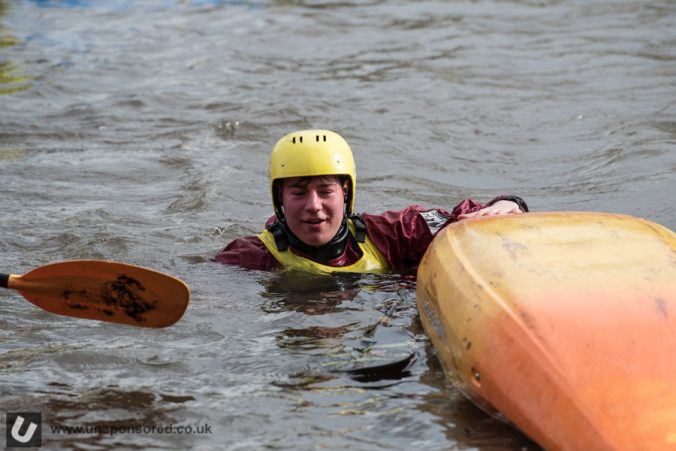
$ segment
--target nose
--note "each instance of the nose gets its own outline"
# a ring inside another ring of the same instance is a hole
[[[308,190],[305,201],[305,209],[310,212],[316,212],[321,210],[321,200],[319,195],[316,190]]]

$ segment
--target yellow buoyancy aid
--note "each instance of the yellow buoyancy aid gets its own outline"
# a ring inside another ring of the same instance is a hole
[[[388,272],[389,266],[385,257],[377,248],[366,234],[363,242],[357,242],[362,254],[358,261],[350,265],[339,267],[335,267],[322,264],[300,256],[295,254],[289,249],[282,251],[278,250],[274,236],[267,228],[258,235],[258,236],[275,258],[284,268],[322,274],[327,274],[335,272],[368,273],[383,273]],[[348,226],[353,237],[355,233],[355,225],[351,219],[348,219]]]

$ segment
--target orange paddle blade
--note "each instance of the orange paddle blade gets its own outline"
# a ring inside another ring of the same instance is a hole
[[[173,324],[181,318],[187,307],[190,295],[189,289],[185,283],[178,279],[166,274],[146,268],[117,262],[92,260],[75,260],[48,264],[35,269],[23,276],[5,275],[0,281],[2,286],[17,290],[33,304],[47,311],[62,315],[146,327],[165,327]]]

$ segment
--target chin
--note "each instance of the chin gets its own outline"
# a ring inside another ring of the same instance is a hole
[[[305,241],[307,240],[303,240],[307,245],[315,247],[319,247],[325,244],[326,244],[331,240],[311,240]]]
[[[300,237],[299,237],[304,243],[310,246],[317,247],[321,246],[327,243],[332,239],[328,238],[325,238],[325,237],[313,234],[308,235],[310,236]]]

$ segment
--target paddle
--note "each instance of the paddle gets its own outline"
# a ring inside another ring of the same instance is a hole
[[[189,289],[184,282],[169,275],[146,268],[117,262],[93,260],[74,260],[48,264],[35,269],[24,275],[0,274],[0,287],[18,290],[25,298],[35,305],[49,312],[67,316],[111,322],[144,327],[165,327],[173,324],[180,319],[187,307],[190,295]]]
[[[416,356],[415,349],[415,343],[408,331],[400,327],[389,327],[395,312],[401,302],[395,301],[391,305],[387,313],[365,329],[361,342],[364,346],[356,346],[349,352],[334,356],[330,360],[323,362],[322,367],[330,372],[339,372],[349,374],[352,378],[361,382],[372,382],[384,379],[401,379],[407,375],[407,370]],[[382,325],[387,327],[378,328]]]
[[[323,362],[321,366],[324,370],[333,373],[343,373],[348,374],[354,379],[361,382],[372,382],[384,379],[400,379],[407,376],[407,370],[417,355],[412,349],[413,343],[401,343],[388,346],[381,346],[375,345],[366,349],[335,356],[330,360]]]

